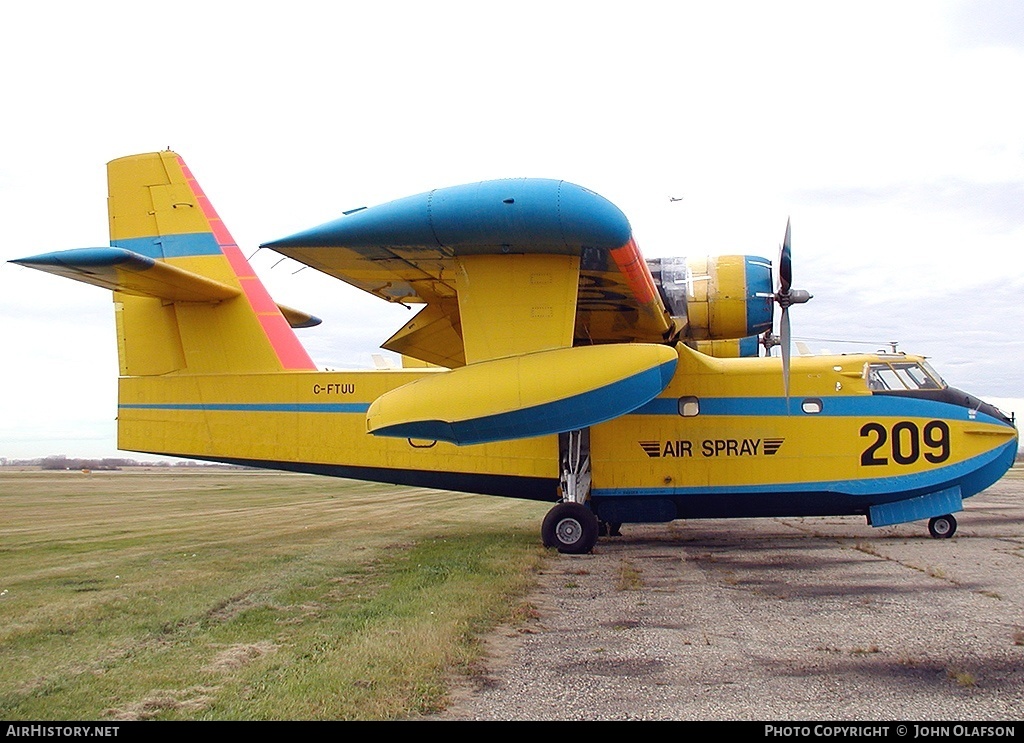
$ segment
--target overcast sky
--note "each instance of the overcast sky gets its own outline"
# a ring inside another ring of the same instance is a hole
[[[336,218],[344,210],[468,181],[521,176],[561,178],[592,188],[623,208],[646,257],[743,253],[775,257],[789,216],[793,221],[794,283],[816,297],[792,310],[794,333],[816,351],[873,350],[895,340],[904,351],[926,354],[950,383],[1024,415],[1024,3],[1011,0],[968,2],[477,2],[128,2],[57,3],[44,1],[6,6],[0,33],[3,109],[0,166],[0,256],[4,261],[55,249],[107,245],[105,162],[116,157],[170,147],[183,156],[247,255],[264,242]],[[0,413],[0,457],[114,456],[117,364],[110,293],[6,263],[0,266],[0,326],[4,335]],[[410,313],[262,250],[252,260],[277,300],[324,317],[322,327],[298,332],[316,362],[334,368],[372,366],[371,355]]]

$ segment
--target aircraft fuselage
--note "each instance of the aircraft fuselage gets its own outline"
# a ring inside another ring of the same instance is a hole
[[[996,481],[1012,464],[1017,448],[1017,428],[996,409],[953,389],[872,390],[869,368],[914,365],[919,359],[902,355],[853,355],[794,358],[789,397],[784,396],[779,358],[714,359],[679,345],[679,363],[672,381],[659,396],[627,415],[590,427],[588,447],[592,469],[591,508],[606,522],[668,521],[676,518],[864,514],[872,524],[897,523],[959,510],[959,502]],[[371,403],[385,392],[440,369],[121,377],[118,446],[123,449],[394,483],[555,502],[561,497],[558,435],[462,446],[439,441],[384,437],[367,434],[366,414]]]

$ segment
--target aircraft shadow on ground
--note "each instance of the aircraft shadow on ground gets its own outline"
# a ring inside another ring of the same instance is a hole
[[[787,599],[837,597],[877,597],[951,591],[978,590],[984,586],[969,583],[928,580],[925,584],[918,580],[894,580],[893,570],[903,563],[854,548],[860,540],[805,535],[738,536],[734,541],[720,535],[705,540],[688,535],[683,541],[676,535],[645,534],[634,537],[626,536],[603,541],[597,554],[631,560],[640,558],[634,551],[642,549],[644,561],[660,559],[680,560],[696,566],[716,581],[731,588]],[[911,575],[918,579],[926,574],[915,568]],[[837,541],[849,544],[840,544],[847,549],[837,551]],[[843,580],[836,580],[836,575],[843,575]]]
[[[834,678],[841,673],[843,678],[860,677],[874,684],[881,679],[889,679],[898,684],[903,695],[918,689],[923,694],[933,695],[941,692],[958,697],[969,696],[979,692],[1019,692],[1021,681],[1021,666],[1011,659],[991,657],[954,657],[953,653],[939,648],[931,649],[918,655],[896,654],[884,648],[866,652],[862,649],[853,648],[845,650],[832,649],[828,655],[838,659],[818,667],[802,665],[798,668],[785,661],[766,661],[763,665],[770,668],[772,675],[782,677],[803,677],[824,676]]]

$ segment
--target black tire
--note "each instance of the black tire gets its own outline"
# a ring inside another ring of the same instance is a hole
[[[957,527],[956,519],[951,515],[947,515],[936,517],[930,519],[928,525],[929,532],[932,537],[938,539],[946,539],[950,538],[955,534]]]
[[[560,553],[569,554],[585,554],[591,552],[596,543],[598,535],[598,519],[585,505],[571,502],[557,504],[546,515],[542,524],[542,539],[545,546],[557,548]]]

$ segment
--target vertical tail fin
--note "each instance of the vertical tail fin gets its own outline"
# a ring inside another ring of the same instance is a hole
[[[141,376],[183,373],[251,372],[316,369],[276,304],[272,300],[183,160],[171,151],[120,158],[108,163],[110,245],[238,290],[238,295],[216,301],[169,301],[166,295],[141,296],[124,284],[114,287],[121,375]]]

